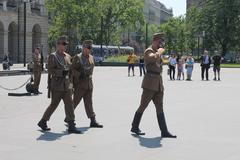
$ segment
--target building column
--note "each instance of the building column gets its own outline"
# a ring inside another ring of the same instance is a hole
[[[31,13],[31,4],[30,3],[26,3],[26,11],[27,13]]]
[[[40,7],[40,15],[42,16],[46,15],[45,12],[45,8],[44,1],[40,1],[39,3]]]
[[[42,32],[41,35],[41,44],[43,48],[42,47],[42,51],[44,58],[44,60],[45,62],[48,56],[48,33]]]
[[[4,55],[8,55],[8,31],[4,31],[4,45],[3,52],[4,50]]]
[[[32,32],[29,32],[28,30],[26,37],[26,63],[28,63],[32,61],[33,50],[32,47]]]
[[[3,6],[3,10],[6,11],[7,11],[7,0],[6,0],[2,2]]]

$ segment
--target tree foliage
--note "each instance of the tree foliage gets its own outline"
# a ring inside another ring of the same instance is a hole
[[[193,8],[188,11],[187,16],[187,23],[189,23],[188,28],[189,26],[191,33],[188,35],[196,35],[204,30],[206,34],[204,38],[205,42],[204,44],[205,48],[211,50],[218,49],[222,51],[222,55],[225,55],[227,52],[235,50],[239,46],[240,42],[239,36],[240,28],[240,9],[239,11],[240,5],[240,0],[208,0],[201,9],[195,9]]]
[[[138,22],[142,25],[144,24],[144,17],[142,13],[144,1],[142,0],[96,0],[47,0],[46,2],[49,12],[53,14],[53,19],[49,30],[50,40],[50,44],[54,41],[59,34],[65,34],[69,36],[70,42],[73,46],[80,41],[91,38],[97,44],[101,44],[101,36],[104,44],[116,44],[120,43],[120,32],[131,29],[135,29],[135,23]],[[101,25],[102,27],[102,33],[101,30]]]
[[[183,17],[174,17],[170,19],[165,23],[161,25],[160,26],[160,30],[165,33],[166,37],[166,48],[169,53],[174,52],[172,51],[179,52],[183,52],[186,50],[185,39],[185,18]]]

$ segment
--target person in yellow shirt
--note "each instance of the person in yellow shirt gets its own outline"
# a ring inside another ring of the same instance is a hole
[[[137,57],[134,53],[132,53],[130,54],[129,55],[127,60],[128,64],[128,76],[130,76],[130,71],[132,68],[133,76],[135,76],[134,69],[135,64]]]

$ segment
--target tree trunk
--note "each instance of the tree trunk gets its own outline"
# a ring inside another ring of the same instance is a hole
[[[226,54],[228,50],[227,45],[228,44],[223,44],[222,47],[222,56],[223,58]]]

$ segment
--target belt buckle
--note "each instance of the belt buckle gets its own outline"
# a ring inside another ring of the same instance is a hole
[[[69,78],[68,74],[65,78],[65,79],[69,79]]]

